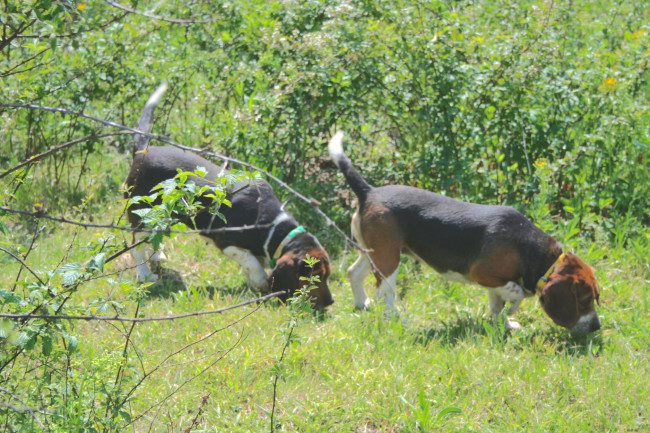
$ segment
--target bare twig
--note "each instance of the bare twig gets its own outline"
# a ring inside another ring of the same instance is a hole
[[[190,433],[193,428],[197,427],[200,421],[200,418],[203,413],[210,396],[210,392],[207,393],[207,394],[202,397],[200,406],[199,407],[196,414],[191,423],[190,426],[183,431],[185,433]]]
[[[53,147],[42,153],[35,155],[15,166],[1,173],[0,174],[0,179],[1,179],[27,165],[32,164],[50,155],[79,143],[101,138],[112,136],[125,135],[133,135],[133,132],[123,131],[114,132],[101,134],[91,134]]]
[[[47,107],[30,104],[2,103],[0,107],[23,108],[53,112],[69,115],[73,115],[97,122],[101,124],[136,133],[162,142],[184,150],[186,150],[232,163],[260,172],[277,183],[296,197],[302,201],[310,205],[315,212],[326,221],[327,225],[332,227],[349,243],[361,251],[365,252],[375,271],[379,271],[372,260],[367,253],[366,249],[354,240],[349,237],[346,232],[339,228],[333,220],[320,209],[318,200],[305,196],[271,173],[252,164],[208,150],[185,146],[172,140],[165,136],[146,132],[110,121],[105,120],[79,112],[76,112],[58,107]]]
[[[109,316],[58,315],[34,314],[15,314],[1,313],[0,317],[15,320],[30,320],[34,319],[57,320],[73,320],[96,321],[144,322],[171,321],[184,318],[208,315],[219,314],[255,303],[260,302],[286,294],[286,291],[278,291],[269,294],[219,309],[198,311],[176,315],[153,317],[131,317]],[[0,250],[7,251],[0,247]]]
[[[45,284],[43,280],[24,262],[24,260],[19,257],[11,252],[7,250],[2,247],[0,247],[0,251],[2,251],[14,258],[17,261],[26,269],[38,280],[41,285]]]
[[[72,220],[62,216],[58,217],[42,212],[32,212],[0,206],[0,211],[53,221],[87,228],[101,228],[131,232],[146,233],[156,233],[161,231],[159,230],[137,228],[112,224],[100,223],[89,223],[80,221]],[[201,229],[171,230],[165,231],[165,233],[184,234],[206,234],[222,232],[239,232],[270,227],[273,224],[269,224],[251,225],[247,225],[236,227],[226,227],[210,229]]]
[[[270,432],[273,433],[275,428],[274,421],[274,417],[276,405],[277,397],[277,385],[280,375],[276,369],[276,373],[274,377],[273,388],[273,397],[271,414],[270,419]],[[282,350],[281,355],[276,365],[280,366],[285,356],[286,351],[291,342],[291,338],[296,325],[295,321],[291,323],[289,332],[284,346]]]
[[[27,251],[23,255],[22,259],[27,261],[27,258],[33,249],[35,245],[36,241],[43,230],[44,230],[45,226],[41,226],[35,231]],[[15,291],[16,287],[21,275],[24,268],[25,267],[21,266],[16,276],[13,287],[12,286],[12,291]]]
[[[32,408],[27,405],[17,396],[12,392],[4,388],[0,388],[0,392],[2,392],[8,395],[23,405],[22,407],[15,406],[8,403],[0,403],[1,405],[10,409],[17,412],[28,412],[40,427],[44,430],[49,431],[36,415],[37,410]]]
[[[147,238],[144,238],[132,244],[127,246],[121,250],[113,254],[108,258],[106,259],[105,263],[111,262],[112,261],[123,254],[140,245],[147,242]]]
[[[187,379],[179,385],[171,392],[166,395],[163,399],[151,406],[142,413],[134,418],[133,423],[139,419],[147,413],[156,407],[158,407],[165,403],[165,402],[179,391],[179,390],[192,381],[203,374],[224,358],[234,350],[247,336],[243,337],[240,335],[236,342],[230,347],[220,356],[211,363],[196,374]]]

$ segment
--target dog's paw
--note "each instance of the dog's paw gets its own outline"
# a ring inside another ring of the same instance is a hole
[[[389,308],[387,307],[384,311],[383,315],[385,319],[390,320],[400,320],[400,314],[398,309],[394,307],[393,308]]]
[[[161,278],[155,273],[149,273],[149,274],[138,276],[138,279],[137,279],[139,283],[156,283]]]
[[[369,309],[370,307],[371,302],[369,298],[366,298],[365,300],[358,302],[355,301],[355,309],[365,311]]]
[[[515,331],[520,330],[523,328],[522,327],[517,321],[513,320],[506,319],[506,323],[505,323],[507,332],[508,331]]]
[[[162,262],[167,260],[167,257],[162,249],[154,252],[150,259],[151,262],[155,262],[157,263]]]

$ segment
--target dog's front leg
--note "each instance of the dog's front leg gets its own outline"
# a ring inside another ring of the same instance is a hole
[[[146,250],[147,249],[146,244],[141,244],[136,247],[130,250],[131,255],[133,258],[135,264],[138,282],[154,282],[158,280],[158,275],[152,272],[149,267],[147,263],[151,258],[151,257],[147,255]]]
[[[261,291],[265,290],[268,286],[267,275],[263,267],[257,258],[248,250],[233,246],[230,246],[223,249],[223,253],[228,257],[236,261],[245,272],[248,286]]]
[[[507,312],[507,315],[514,314],[525,296],[524,291],[519,285],[513,282],[510,282],[504,286],[488,289],[488,294],[490,309],[494,319],[497,320],[504,307],[506,302],[510,302],[511,305]],[[520,329],[521,325],[516,320],[510,320],[506,315],[505,320],[506,330]]]

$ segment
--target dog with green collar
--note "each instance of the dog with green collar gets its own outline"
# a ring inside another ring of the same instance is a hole
[[[227,196],[232,206],[222,206],[219,210],[224,218],[217,218],[209,212],[209,199],[205,199],[205,208],[191,221],[186,221],[187,226],[195,226],[228,257],[236,261],[244,271],[249,286],[266,293],[286,290],[285,300],[307,283],[307,277],[318,276],[316,284],[309,294],[315,307],[322,310],[333,302],[327,282],[330,271],[328,254],[315,237],[304,229],[283,207],[269,183],[262,179],[237,181]],[[153,187],[177,174],[177,170],[192,171],[201,166],[208,172],[204,178],[191,178],[198,186],[209,185],[211,181],[223,175],[225,168],[220,167],[194,153],[171,146],[149,146],[149,139],[145,136],[137,136],[134,141],[133,160],[126,182],[126,198],[149,195]],[[132,250],[139,280],[156,280],[157,276],[151,272],[147,264],[149,260],[161,260],[163,256],[160,251],[149,257],[139,247]],[[149,98],[137,128],[144,132],[150,132],[154,110],[165,90],[162,86]],[[141,227],[140,218],[134,211],[146,204],[136,204],[129,209],[128,218],[134,229]],[[319,261],[311,268],[303,261],[308,255]]]

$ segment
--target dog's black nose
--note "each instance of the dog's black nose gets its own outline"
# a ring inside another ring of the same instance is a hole
[[[596,316],[594,320],[591,322],[589,331],[592,332],[599,330],[601,327],[600,321],[599,320],[597,316]]]

